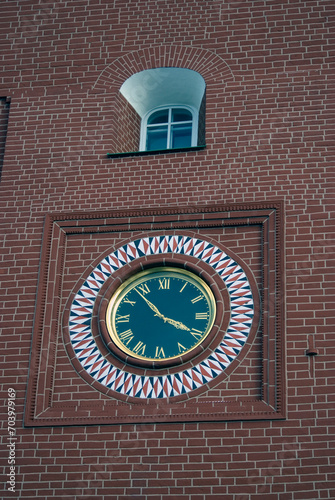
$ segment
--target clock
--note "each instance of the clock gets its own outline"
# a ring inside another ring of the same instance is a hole
[[[177,361],[186,354],[192,356],[192,352],[197,353],[196,349],[208,336],[214,324],[216,313],[216,302],[212,291],[205,281],[197,275],[185,269],[174,267],[154,267],[143,271],[139,272],[127,280],[119,287],[111,298],[107,307],[106,322],[108,333],[113,343],[128,360],[130,356],[130,361],[143,360],[150,362],[173,361]]]

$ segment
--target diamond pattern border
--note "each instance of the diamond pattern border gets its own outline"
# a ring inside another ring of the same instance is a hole
[[[72,302],[69,322],[70,338],[71,344],[76,357],[88,375],[112,391],[137,398],[156,399],[169,398],[190,392],[213,380],[225,370],[240,353],[249,335],[254,314],[254,303],[251,287],[245,273],[240,265],[219,248],[205,240],[181,235],[168,236],[164,235],[137,239],[119,248],[101,261],[82,285]],[[160,255],[171,252],[196,257],[211,266],[225,283],[230,297],[231,315],[229,326],[222,342],[207,358],[194,367],[171,374],[150,376],[151,375],[137,375],[116,367],[101,353],[93,337],[91,326],[92,317],[95,300],[104,282],[117,270],[143,256]]]

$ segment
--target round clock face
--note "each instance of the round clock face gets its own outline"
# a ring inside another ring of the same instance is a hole
[[[110,300],[107,310],[106,322],[109,335],[116,346],[125,354],[135,359],[151,361],[173,360],[191,352],[208,336],[214,323],[216,312],[216,306],[214,296],[210,288],[200,277],[186,270],[172,267],[157,267],[139,273],[123,283]]]

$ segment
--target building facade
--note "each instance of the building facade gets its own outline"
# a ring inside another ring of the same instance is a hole
[[[2,55],[0,142],[2,230],[2,353],[3,485],[2,498],[141,499],[312,500],[335,498],[334,471],[334,87],[334,6],[332,0],[225,0],[198,1],[14,0],[1,3]]]

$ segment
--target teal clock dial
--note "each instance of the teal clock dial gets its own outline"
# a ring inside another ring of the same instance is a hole
[[[108,304],[106,322],[109,335],[116,346],[126,355],[136,359],[149,361],[170,360],[178,358],[190,352],[203,342],[210,332],[214,324],[216,313],[216,305],[214,296],[209,286],[197,275],[186,270],[172,267],[157,267],[140,272],[123,283],[115,293]]]

